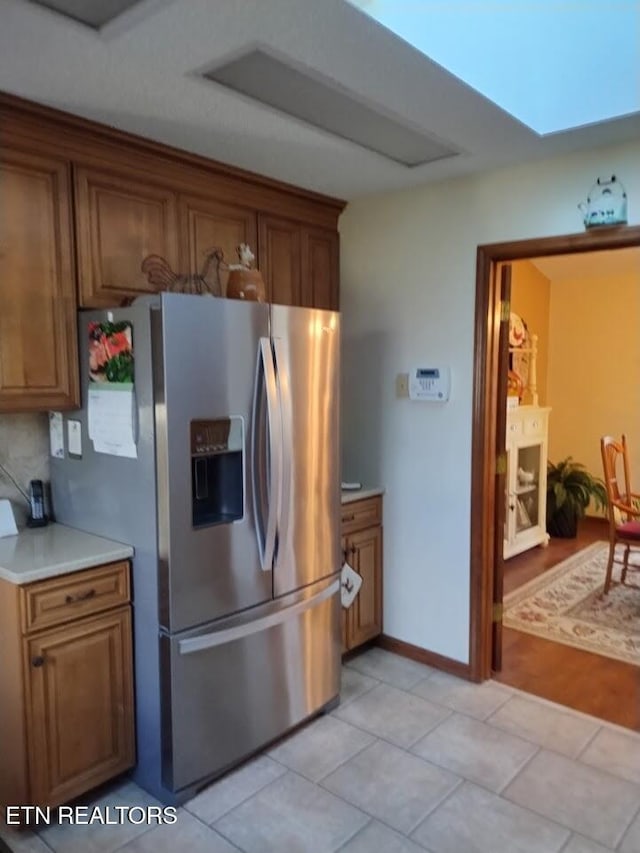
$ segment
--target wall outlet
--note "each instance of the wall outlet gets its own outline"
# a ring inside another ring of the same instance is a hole
[[[409,398],[409,373],[401,373],[396,376],[396,398]]]

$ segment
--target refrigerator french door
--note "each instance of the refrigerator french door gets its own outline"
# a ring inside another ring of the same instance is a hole
[[[176,294],[161,294],[112,311],[80,313],[80,340],[86,340],[89,321],[132,322],[135,364],[136,460],[97,453],[88,434],[88,355],[81,358],[83,409],[64,417],[81,421],[83,456],[52,460],[53,505],[60,522],[134,545],[133,586],[138,766],[133,773],[136,781],[164,802],[182,802],[207,782],[336,699],[339,691],[339,530],[338,404],[339,316],[330,312]]]

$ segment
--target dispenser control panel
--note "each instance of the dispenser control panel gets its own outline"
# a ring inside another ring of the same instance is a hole
[[[242,424],[240,418],[233,417],[211,420],[197,420],[191,421],[191,455],[208,455],[218,453],[224,453],[242,449]]]
[[[429,367],[413,367],[409,374],[409,396],[412,401],[445,402],[449,400],[451,382],[449,366],[433,366]]]

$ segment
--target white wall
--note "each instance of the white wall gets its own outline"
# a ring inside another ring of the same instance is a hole
[[[341,219],[341,301],[343,320],[343,477],[385,486],[384,521],[384,633],[462,662],[468,662],[469,616],[470,488],[476,248],[479,244],[579,232],[583,225],[576,204],[584,199],[597,176],[615,173],[628,189],[630,223],[640,223],[640,142],[525,165],[408,191],[367,198],[349,204]],[[452,399],[447,405],[419,404],[395,398],[395,377],[413,364],[434,361],[449,363],[452,370]]]

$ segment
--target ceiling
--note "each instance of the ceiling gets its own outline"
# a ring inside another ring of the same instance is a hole
[[[628,248],[622,249],[552,256],[532,259],[532,263],[553,283],[557,283],[568,280],[575,281],[581,279],[601,279],[614,276],[634,276],[640,284],[640,248]]]
[[[104,123],[310,189],[348,199],[376,192],[419,185],[449,177],[640,137],[640,114],[541,137],[344,0],[142,0],[97,30],[28,0],[0,0],[0,89]],[[267,105],[202,76],[213,68],[257,48],[277,57],[299,71],[456,153],[412,167]]]

